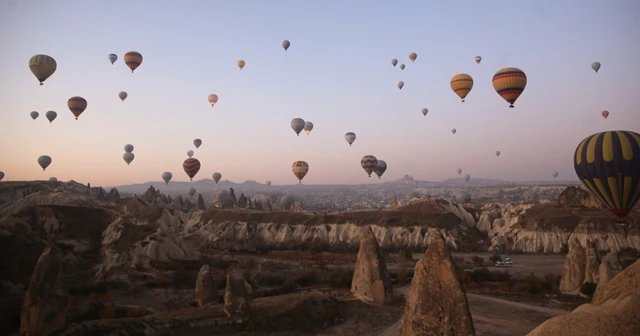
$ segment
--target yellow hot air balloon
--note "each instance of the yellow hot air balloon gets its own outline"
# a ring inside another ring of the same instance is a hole
[[[214,94],[209,94],[208,97],[208,101],[212,107],[219,101],[218,95]]]
[[[506,101],[510,103],[509,107],[513,109],[515,101],[516,101],[524,90],[527,84],[527,75],[521,70],[514,67],[508,67],[497,71],[492,80],[493,86],[497,93]]]
[[[68,107],[75,117],[76,121],[83,112],[87,106],[87,102],[84,98],[77,96],[73,96],[75,97],[71,97],[68,101]]]
[[[465,102],[465,99],[473,87],[474,82],[471,76],[467,74],[457,74],[451,78],[450,85],[453,91],[461,98],[462,102]]]
[[[47,55],[39,54],[31,57],[29,61],[29,68],[33,74],[39,81],[42,86],[43,82],[47,79],[56,71],[57,67],[57,63],[53,57]]]
[[[140,66],[143,60],[143,56],[139,53],[135,51],[128,51],[124,56],[124,60],[126,65],[131,69],[132,73],[133,73],[136,68]]]
[[[245,67],[246,63],[245,61],[241,59],[242,60],[238,60],[237,63],[237,65],[240,69],[241,70]]]

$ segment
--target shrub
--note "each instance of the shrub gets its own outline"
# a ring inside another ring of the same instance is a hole
[[[327,275],[329,284],[335,288],[350,288],[353,276],[354,271],[352,268],[341,267],[331,270]]]
[[[112,319],[116,318],[116,310],[115,306],[111,305],[106,305],[100,312],[100,318],[103,319]]]
[[[499,261],[502,261],[502,256],[499,255],[499,254],[495,254],[491,256],[490,255],[489,260],[494,263],[495,263]]]
[[[485,262],[484,258],[477,256],[472,256],[471,259],[472,263],[477,267],[483,267]]]
[[[317,284],[319,281],[319,273],[314,270],[307,270],[299,274],[294,278],[294,282],[298,285],[302,287],[308,287]]]
[[[472,282],[472,278],[469,272],[465,271],[459,271],[461,282],[464,286],[468,286]]]
[[[585,295],[589,297],[592,297],[597,287],[597,284],[589,282],[584,282],[586,283],[583,283],[580,289],[580,292]]]
[[[398,271],[397,275],[398,283],[399,285],[403,286],[406,284],[408,269],[408,263],[407,259],[403,256],[401,254],[398,264]]]
[[[464,269],[465,262],[465,258],[463,257],[453,257],[453,259],[454,263],[462,269],[463,267]]]

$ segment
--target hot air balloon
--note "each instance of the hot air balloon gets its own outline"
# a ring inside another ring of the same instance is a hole
[[[197,174],[200,169],[201,166],[200,161],[194,158],[187,158],[183,163],[183,168],[185,172],[192,182],[192,178]]]
[[[640,134],[634,132],[617,130],[597,133],[587,137],[577,147],[574,157],[574,166],[577,176],[591,193],[618,218],[618,224],[624,225],[628,224],[626,220],[629,213],[640,198]]]
[[[309,170],[309,165],[304,161],[295,161],[292,165],[292,171],[293,173],[299,181],[301,183],[303,178],[305,177]]]
[[[554,171],[552,174],[552,176],[555,178],[559,176],[557,175],[559,175],[557,171]]]
[[[120,91],[118,95],[122,102],[124,102],[124,101],[128,96],[127,92],[123,91]]]
[[[404,84],[404,82],[402,81],[398,81],[397,83],[397,87],[401,90],[403,88]]]
[[[212,177],[216,184],[219,182],[222,176],[221,173],[217,172],[213,173]]]
[[[168,184],[172,178],[172,173],[170,172],[165,172],[163,173],[162,174],[162,178],[166,185],[168,185]]]
[[[455,128],[450,131],[454,134],[456,134],[457,130]]]
[[[196,189],[192,187],[191,187],[188,191],[189,196],[192,197],[195,195],[196,191]]]
[[[35,77],[37,78],[41,85],[43,85],[43,82],[47,79],[56,71],[57,67],[57,63],[55,59],[50,56],[46,55],[39,54],[31,57],[29,61],[29,68]]]
[[[606,119],[607,119],[610,113],[608,112],[610,111],[605,110],[601,112],[601,115]]]
[[[385,161],[383,160],[379,160],[378,159],[377,164],[374,170],[375,174],[381,179],[382,174],[383,175],[387,168],[387,165]]]
[[[461,99],[464,103],[466,97],[473,88],[474,81],[470,75],[461,73],[456,75],[451,78],[450,83],[451,88]]]
[[[458,175],[460,175],[462,173],[462,169],[458,168],[457,171]]]
[[[134,149],[134,146],[130,144],[126,144],[124,147],[125,152],[128,153],[132,153]]]
[[[305,126],[305,122],[303,119],[299,118],[293,118],[290,124],[292,126],[291,127],[298,136],[299,136],[299,133],[303,130]]]
[[[133,153],[129,152],[125,152],[123,155],[123,159],[127,164],[128,165],[134,160],[135,156]]]
[[[208,97],[208,101],[212,107],[219,101],[218,95],[214,94],[209,94]]]
[[[497,151],[495,152],[496,156],[498,156],[499,157],[501,152],[499,151]]]
[[[51,124],[57,117],[57,113],[54,111],[47,111],[45,114],[46,119],[50,121]]]
[[[194,139],[193,142],[194,146],[198,149],[202,144],[202,140],[198,138]]]
[[[409,54],[409,59],[410,59],[412,63],[415,62],[416,58],[417,60],[417,54],[413,52]]]
[[[34,120],[36,120],[39,116],[39,112],[35,111],[31,111],[33,112],[30,112],[30,117]]]
[[[67,104],[69,109],[73,114],[74,115],[76,120],[77,120],[79,116],[83,113],[87,106],[87,101],[83,98],[78,96],[74,96],[69,99]]]
[[[264,183],[268,186],[266,187],[270,187],[272,183],[271,181],[268,180]]]
[[[190,158],[192,158],[194,154],[194,151],[192,150],[188,150],[187,152],[187,156]]]
[[[282,44],[281,44],[285,51],[287,51],[291,44],[289,40],[284,40],[283,39]]]
[[[312,122],[308,121],[305,122],[304,131],[305,131],[308,136],[312,130],[314,126]]]
[[[0,182],[5,176],[4,172],[0,171]]]
[[[422,111],[422,113],[425,117],[427,115],[428,111],[428,109],[427,108],[423,108]]]
[[[237,65],[240,69],[241,70],[245,67],[246,63],[245,61],[241,59],[242,60],[238,60],[237,63]]]
[[[599,62],[594,62],[595,63],[592,63],[591,67],[597,74],[598,72],[601,67],[601,63]]]
[[[356,140],[356,134],[352,132],[349,132],[344,135],[345,139],[351,147],[352,143]]]
[[[464,178],[467,183],[470,179],[472,177],[468,174],[467,173],[464,177]]]
[[[481,62],[482,58],[481,56],[475,56],[475,57],[474,59],[477,64],[479,64]]]
[[[454,196],[455,201],[459,202],[460,203],[470,203],[471,201],[471,196],[468,192],[460,191]]]
[[[129,68],[131,69],[132,73],[140,66],[143,60],[143,56],[139,53],[135,51],[128,51],[124,56],[124,61]]]
[[[361,165],[362,167],[368,175],[370,177],[371,175],[375,170],[377,166],[378,162],[377,158],[371,155],[367,155],[361,158]]]
[[[527,84],[527,78],[525,73],[520,69],[512,67],[508,67],[497,71],[493,77],[492,81],[495,91],[506,101],[510,103],[510,108],[513,108],[515,102],[524,90]]]
[[[52,163],[52,159],[50,156],[46,155],[41,155],[37,160],[38,163],[43,170],[44,172],[48,166]]]
[[[56,177],[51,177],[47,180],[50,182],[54,183],[58,181]]]
[[[108,55],[108,58],[112,65],[113,65],[118,58],[118,56],[117,55],[112,53]]]
[[[402,70],[404,70],[406,66],[404,65],[406,64],[400,64],[399,68]]]
[[[394,67],[398,64],[398,60],[397,59],[393,59],[392,58],[391,63]]]

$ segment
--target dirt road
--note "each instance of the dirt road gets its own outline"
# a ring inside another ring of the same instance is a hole
[[[568,311],[553,308],[543,307],[476,294],[471,293],[467,293],[467,297],[474,322],[477,336],[510,336],[525,335],[547,319],[559,315],[568,313]],[[397,336],[401,325],[401,320],[394,323],[377,336]],[[397,289],[398,291],[406,296],[408,291],[408,286]]]

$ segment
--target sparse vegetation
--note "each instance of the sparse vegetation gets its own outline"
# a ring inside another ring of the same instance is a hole
[[[583,283],[580,289],[580,293],[581,293],[588,297],[592,297],[595,292],[596,288],[597,288],[597,284],[589,282],[584,282],[586,283]]]
[[[498,262],[503,260],[502,256],[496,253],[489,257],[489,260],[494,263]]]
[[[484,258],[477,256],[472,256],[471,259],[472,262],[475,267],[483,267],[485,262]]]

